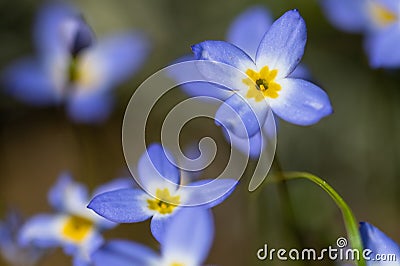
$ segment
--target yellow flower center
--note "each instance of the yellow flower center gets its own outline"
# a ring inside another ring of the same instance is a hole
[[[70,216],[67,220],[62,229],[62,235],[68,239],[74,242],[80,242],[85,239],[85,238],[90,232],[94,227],[94,226],[93,222],[85,218],[77,216]]]
[[[73,57],[70,62],[69,67],[69,82],[76,84],[79,88],[91,88],[96,82],[98,78],[97,72],[93,71],[93,67],[87,59],[86,60],[78,57]]]
[[[276,98],[279,96],[278,92],[281,88],[280,84],[276,83],[275,79],[279,71],[275,69],[271,71],[268,66],[264,66],[261,71],[257,72],[251,69],[247,69],[246,73],[248,77],[242,80],[244,84],[250,87],[249,88],[246,95],[247,98],[254,98],[256,102],[262,101],[266,97],[272,98]]]
[[[396,14],[389,10],[385,7],[377,3],[373,3],[371,2],[369,6],[369,10],[373,20],[378,26],[386,26],[396,21],[398,19],[397,18]]]
[[[182,263],[172,262],[174,263],[170,264],[170,266],[186,266]]]
[[[147,199],[148,207],[151,210],[157,211],[161,214],[168,214],[172,213],[176,206],[180,204],[180,196],[172,196],[167,188],[163,189],[157,189],[156,194],[156,198],[152,199]]]

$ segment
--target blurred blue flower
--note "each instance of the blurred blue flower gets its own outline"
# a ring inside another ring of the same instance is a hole
[[[346,0],[323,0],[322,5],[327,17],[334,26],[342,30],[349,32],[356,32],[365,34],[365,49],[368,56],[371,67],[376,68],[382,67],[385,68],[395,68],[400,66],[400,50],[397,48],[400,41],[400,5],[398,0],[354,0],[350,1]]]
[[[113,106],[112,89],[135,72],[143,62],[148,52],[148,42],[141,34],[132,32],[115,35],[96,42],[92,31],[77,10],[69,5],[53,4],[45,5],[39,12],[34,29],[34,39],[37,51],[37,56],[21,59],[6,69],[3,77],[7,92],[19,100],[35,105],[54,105],[65,103],[69,117],[76,122],[87,123],[98,123],[104,121],[109,115]]]
[[[209,202],[204,207],[211,208],[220,203],[228,197],[233,190],[237,182],[235,179],[218,179],[212,180],[208,179],[196,181],[191,183],[186,186],[180,186],[181,182],[181,175],[173,160],[172,155],[159,144],[152,144],[141,157],[138,164],[138,176],[140,185],[146,190],[146,192],[141,189],[123,189],[109,192],[96,196],[90,203],[88,207],[100,215],[112,221],[120,223],[129,223],[140,222],[152,218],[151,223],[151,231],[154,237],[161,243],[166,227],[183,206],[191,206],[196,205],[200,202]],[[192,188],[196,186],[205,186],[208,188],[197,190]]]
[[[2,256],[10,265],[19,266],[25,265],[23,266],[35,265],[38,261],[44,254],[45,250],[40,248],[33,245],[21,246],[18,241],[18,235],[21,227],[23,223],[23,220],[20,214],[14,210],[8,212],[5,220],[0,222],[0,252]]]
[[[112,265],[125,266],[149,266],[153,265],[162,266],[181,266],[185,265],[196,266],[200,266],[205,260],[208,254],[212,244],[214,233],[214,229],[212,215],[210,211],[206,209],[192,208],[186,208],[176,215],[170,225],[166,228],[165,237],[160,246],[161,254],[159,255],[151,249],[147,247],[137,243],[120,240],[111,241],[94,253],[92,259],[95,266],[108,266]]]
[[[21,229],[19,237],[19,241],[21,245],[27,245],[32,244],[39,247],[48,248],[59,246],[63,247],[65,253],[74,257],[74,266],[88,265],[91,253],[97,249],[104,241],[100,233],[101,229],[108,229],[117,225],[97,215],[85,207],[89,201],[89,197],[86,187],[79,183],[73,181],[69,174],[64,173],[60,175],[58,181],[50,190],[48,194],[48,201],[57,212],[54,214],[40,214],[29,219]],[[129,178],[120,178],[101,186],[94,191],[93,195],[122,188],[131,187],[133,183]]]
[[[231,73],[223,68],[211,67],[200,70],[206,77],[209,75],[218,76],[222,79],[230,79],[234,85],[233,89],[229,88],[232,92],[218,110],[216,116],[217,123],[223,126],[229,131],[241,138],[247,138],[256,135],[266,120],[269,106],[276,115],[285,120],[294,124],[307,126],[316,123],[322,118],[332,113],[332,108],[327,94],[319,87],[305,80],[291,77],[303,54],[306,41],[306,28],[305,23],[297,10],[290,10],[274,22],[260,40],[256,53],[253,45],[244,46],[245,51],[230,43],[222,41],[207,41],[191,46],[197,60],[207,60],[227,64],[247,74],[247,78]],[[245,38],[241,39],[232,29],[229,36],[239,45],[245,44]],[[236,31],[240,31],[243,29],[237,26]],[[246,28],[251,26],[242,22]],[[245,18],[250,15],[244,13]]]
[[[384,233],[374,226],[366,222],[360,222],[360,231],[364,247],[364,249],[368,249],[372,251],[368,256],[372,259],[366,262],[368,266],[379,265],[400,265],[400,246],[395,242],[387,236]],[[395,255],[395,261],[375,261],[379,258],[375,255],[382,256],[391,255]]]

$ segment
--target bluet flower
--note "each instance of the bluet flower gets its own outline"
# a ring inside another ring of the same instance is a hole
[[[96,196],[90,203],[88,207],[100,215],[112,221],[120,223],[129,223],[140,222],[151,218],[151,232],[156,239],[161,242],[166,228],[175,214],[179,212],[182,206],[191,206],[195,205],[199,202],[209,202],[204,207],[210,208],[220,203],[227,198],[234,188],[237,182],[235,179],[218,179],[212,180],[206,179],[193,182],[185,186],[180,186],[181,180],[180,173],[175,163],[170,161],[173,159],[172,155],[159,144],[152,144],[141,157],[138,164],[138,176],[140,185],[146,190],[146,192],[141,189],[123,189],[109,192]],[[195,186],[207,186],[207,189],[194,190]]]
[[[267,105],[271,107],[272,111],[281,118],[291,123],[304,126],[316,123],[322,118],[332,113],[332,108],[327,94],[320,88],[314,84],[305,80],[290,77],[303,55],[306,41],[306,28],[304,20],[296,10],[291,10],[275,21],[264,35],[258,45],[256,53],[249,48],[249,54],[235,45],[224,41],[207,41],[191,46],[197,60],[207,60],[230,65],[236,68],[247,75],[247,79],[218,67],[200,70],[205,75],[219,76],[223,79],[230,79],[235,86],[229,89],[233,92],[220,107],[215,118],[230,132],[242,138],[252,137],[259,132],[266,119],[268,110]]]
[[[266,31],[271,27],[273,20],[268,10],[260,6],[253,6],[241,13],[231,24],[227,32],[226,40],[246,52],[251,58],[255,58],[258,47]],[[261,131],[248,139],[236,136],[235,134],[230,134],[229,130],[223,128],[225,138],[237,149],[245,153],[248,151],[251,158],[258,158],[266,143],[262,136]],[[235,92],[220,88],[211,84],[202,82],[194,82],[181,85],[184,91],[191,96],[207,96],[219,99],[224,101],[234,94]],[[293,71],[289,76],[292,78],[310,79],[310,74],[307,68],[300,64]],[[267,121],[262,128],[264,135],[268,136],[272,139],[275,134],[274,120],[273,117],[267,117]],[[178,61],[194,60],[192,56],[186,56]],[[179,80],[181,73],[174,73],[174,77]]]
[[[158,254],[151,249],[147,247],[137,243],[120,240],[111,241],[97,251],[93,255],[93,261],[96,266],[108,266],[113,265],[126,266],[200,266],[205,260],[211,247],[214,234],[214,229],[212,216],[210,211],[206,209],[192,208],[186,208],[176,215],[171,223],[166,229],[164,240],[160,244],[160,254]]]
[[[71,6],[53,3],[45,6],[39,12],[34,29],[34,37],[37,53],[35,57],[24,58],[16,62],[5,70],[3,77],[7,92],[19,100],[34,105],[56,105],[65,103],[69,117],[76,122],[89,123],[96,123],[104,121],[109,115],[113,106],[113,100],[112,91],[114,87],[125,80],[136,71],[143,62],[147,54],[148,46],[147,41],[141,34],[130,32],[118,34],[96,41],[92,31],[78,11]]]
[[[363,33],[365,36],[365,43],[364,47],[369,58],[370,65],[375,68],[383,67],[384,68],[395,68],[400,66],[400,52],[397,45],[400,41],[400,4],[398,0],[354,0],[350,1],[344,0],[323,0],[322,5],[327,17],[333,25],[342,30],[349,32]]]
[[[74,266],[88,265],[91,253],[97,249],[104,241],[100,233],[101,229],[108,229],[117,225],[97,215],[86,207],[89,201],[89,196],[85,186],[72,180],[71,176],[67,174],[61,174],[57,183],[52,187],[48,194],[48,201],[57,212],[53,214],[39,214],[28,220],[22,228],[19,237],[19,242],[23,245],[31,244],[45,248],[60,246],[64,248],[65,253],[74,257]],[[132,180],[121,178],[99,187],[94,191],[93,195],[112,190],[132,186]]]
[[[364,247],[364,249],[368,249],[373,252],[367,256],[371,259],[367,261],[367,265],[370,266],[387,265],[393,266],[400,265],[400,246],[381,231],[374,226],[366,222],[360,222],[360,231]],[[388,257],[391,256],[391,258]]]
[[[14,210],[10,210],[4,221],[0,221],[0,252],[2,256],[10,265],[17,266],[24,266],[35,265],[41,257],[45,254],[45,250],[39,247],[33,245],[23,246],[18,242],[18,235],[23,224],[23,220],[20,214]]]

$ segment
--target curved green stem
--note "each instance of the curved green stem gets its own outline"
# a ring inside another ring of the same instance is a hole
[[[298,179],[303,178],[308,180],[316,184],[329,194],[339,208],[342,214],[344,221],[350,244],[353,248],[358,250],[360,255],[360,260],[356,262],[360,266],[365,266],[365,260],[361,255],[363,250],[363,246],[358,228],[358,223],[353,213],[350,208],[340,195],[325,181],[318,177],[312,174],[305,172],[283,172],[281,177],[277,177],[275,181],[281,181],[283,176],[284,180]]]

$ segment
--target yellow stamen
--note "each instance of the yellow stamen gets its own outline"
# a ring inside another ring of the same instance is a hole
[[[90,61],[84,58],[73,57],[70,62],[69,69],[69,82],[75,84],[80,88],[92,88],[94,84],[96,84],[98,77],[97,73],[94,72],[93,67],[93,66]]]
[[[172,262],[174,263],[170,264],[170,266],[186,266],[182,263]]]
[[[373,20],[378,26],[386,26],[396,21],[397,19],[397,15],[390,10],[389,10],[385,7],[377,3],[375,3],[371,2],[369,6],[369,10]]]
[[[90,232],[93,228],[94,226],[93,222],[85,218],[77,216],[70,216],[67,220],[62,229],[62,232],[63,236],[74,242],[80,242],[85,239],[85,238]]]
[[[249,68],[246,72],[248,78],[242,80],[245,84],[249,86],[249,90],[247,91],[246,98],[254,98],[256,102],[262,101],[266,97],[272,98],[276,98],[280,95],[278,93],[281,89],[280,84],[276,83],[275,79],[278,73],[278,69],[270,70],[268,66],[264,66],[259,73]]]
[[[157,189],[156,194],[156,198],[147,200],[149,210],[153,210],[158,212],[161,214],[168,214],[172,213],[175,207],[180,204],[180,196],[172,196],[167,188],[163,189]]]

